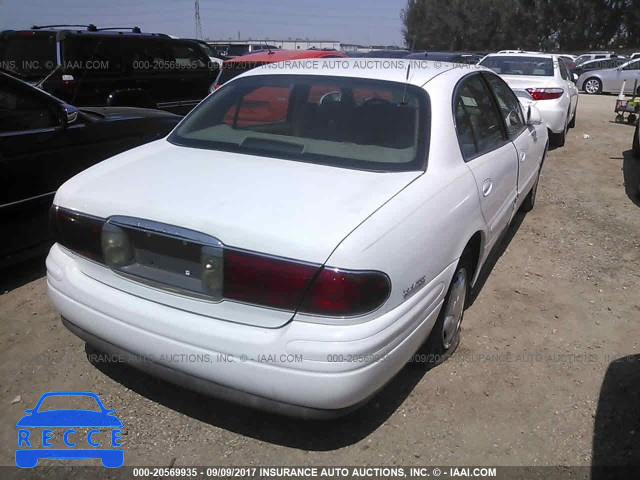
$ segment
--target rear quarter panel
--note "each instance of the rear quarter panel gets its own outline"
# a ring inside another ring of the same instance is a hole
[[[396,307],[406,301],[403,292],[424,276],[426,285],[450,265],[458,260],[471,237],[478,231],[485,232],[487,227],[482,216],[475,181],[470,170],[463,161],[454,128],[452,114],[450,79],[436,77],[429,84],[432,114],[430,152],[427,171],[391,199],[345,238],[328,259],[327,265],[344,268],[381,270],[390,276],[393,291],[381,310],[372,315],[379,315]]]

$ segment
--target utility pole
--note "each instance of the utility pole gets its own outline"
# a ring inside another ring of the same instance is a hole
[[[195,14],[196,34],[196,38],[202,40],[203,38],[202,26],[200,14],[199,0],[195,0]]]

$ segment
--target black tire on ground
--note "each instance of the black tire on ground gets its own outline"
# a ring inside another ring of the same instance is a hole
[[[468,305],[471,290],[470,286],[473,275],[473,261],[471,250],[467,249],[460,258],[436,322],[425,343],[416,354],[417,363],[427,370],[431,369],[447,360],[455,351],[459,345],[461,326],[465,310]],[[456,312],[457,307],[462,309],[459,320],[448,315],[452,310]],[[456,324],[453,333],[446,334],[453,329],[447,327]],[[457,292],[456,298],[451,297],[453,292]],[[460,287],[462,279],[464,279],[464,287]]]
[[[639,158],[640,158],[640,143],[639,132],[640,120],[636,125],[633,141],[632,148],[633,153],[634,157]]]
[[[586,94],[598,94],[602,93],[602,82],[596,77],[589,77],[583,84],[583,88]]]
[[[536,200],[537,195],[537,191],[540,177],[540,172],[539,170],[534,184],[521,205],[520,210],[523,212],[530,212],[534,208]]]
[[[559,133],[554,133],[550,132],[549,137],[551,147],[552,146],[555,148],[563,147],[565,145],[566,141],[566,136],[568,127],[566,126],[565,125],[565,129],[563,132]]]
[[[568,128],[573,128],[576,126],[577,110],[577,105],[575,110],[573,118],[571,120],[568,125]]]

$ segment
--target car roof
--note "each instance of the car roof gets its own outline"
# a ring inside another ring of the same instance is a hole
[[[629,61],[629,59],[625,58],[615,57],[612,57],[608,58],[604,58],[589,60],[581,63],[581,66],[605,62],[616,62],[625,63]]]
[[[282,74],[313,75],[362,78],[412,84],[421,87],[435,77],[442,74],[451,77],[451,81],[454,82],[472,71],[484,71],[493,73],[490,69],[473,65],[465,65],[450,63],[424,60],[364,58],[360,57],[351,58],[319,59],[319,64],[314,66],[298,65],[285,65],[281,68],[276,69],[263,66],[251,70],[235,78],[273,74],[278,75]],[[406,72],[411,65],[408,81]]]
[[[225,61],[225,63],[250,62],[267,62],[271,63],[283,61],[292,60],[311,58],[321,58],[329,56],[338,57],[346,57],[346,55],[336,51],[312,50],[284,50],[276,49],[269,51],[263,51],[255,53],[252,53],[233,58]]]
[[[540,52],[527,52],[522,51],[515,53],[490,53],[484,58],[489,57],[505,56],[526,57],[532,57],[553,58],[561,55],[556,54]]]
[[[97,36],[113,36],[133,38],[160,38],[170,40],[184,40],[182,39],[175,39],[166,34],[162,33],[142,32],[138,33],[130,31],[114,30],[105,30],[91,31],[73,28],[39,28],[37,29],[13,30],[6,30],[0,31],[0,35],[13,35],[44,34],[59,35],[64,36],[68,35]]]

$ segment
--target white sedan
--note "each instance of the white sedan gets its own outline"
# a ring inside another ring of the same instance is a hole
[[[485,260],[518,210],[533,208],[542,163],[547,150],[548,135],[535,106],[524,111],[510,88],[490,70],[420,62],[424,69],[367,69],[358,68],[358,59],[324,59],[310,67],[256,68],[230,81],[195,108],[167,138],[120,154],[79,174],[57,190],[51,217],[57,239],[47,258],[49,295],[67,327],[90,345],[173,382],[243,404],[292,415],[320,417],[342,413],[362,404],[380,389],[425,345],[429,366],[438,363],[455,351],[470,290]]]
[[[575,127],[578,101],[578,90],[575,85],[572,76],[563,59],[558,55],[528,52],[513,54],[489,54],[478,63],[481,65],[490,68],[504,79],[518,96],[536,105],[542,115],[544,123],[548,128],[553,146],[564,146],[568,129]]]

